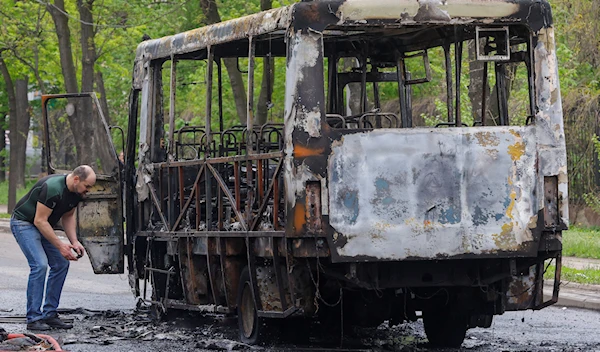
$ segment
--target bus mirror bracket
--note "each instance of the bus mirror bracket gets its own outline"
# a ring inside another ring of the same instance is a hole
[[[508,26],[496,27],[485,27],[477,26],[475,35],[477,61],[510,61],[510,43],[509,30]]]

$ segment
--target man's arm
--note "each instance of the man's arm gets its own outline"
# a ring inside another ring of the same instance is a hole
[[[76,208],[73,208],[62,216],[62,223],[67,237],[72,245],[73,249],[77,252],[78,258],[82,256],[85,252],[85,250],[81,243],[78,240],[76,232],[76,225],[75,216],[74,216]]]
[[[36,227],[45,238],[58,249],[63,257],[68,260],[77,260],[71,249],[75,249],[73,245],[67,244],[62,242],[55,233],[48,221],[48,219],[52,213],[52,209],[43,204],[38,201],[36,208],[36,212],[34,222],[34,224]]]

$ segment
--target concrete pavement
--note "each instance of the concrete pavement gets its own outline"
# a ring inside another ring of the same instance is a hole
[[[580,270],[591,269],[600,270],[600,259],[579,258],[575,257],[562,257],[562,265],[566,267]]]
[[[562,281],[560,286],[559,297],[557,304],[558,306],[582,308],[600,311],[600,285],[587,285],[575,283],[574,282]],[[553,281],[544,281],[544,295],[547,299],[552,296]]]

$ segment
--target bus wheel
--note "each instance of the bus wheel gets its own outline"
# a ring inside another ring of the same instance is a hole
[[[255,304],[252,292],[252,286],[250,280],[250,276],[248,267],[245,267],[241,272],[238,290],[237,304],[238,322],[240,339],[243,343],[250,344],[258,344],[262,325],[261,319],[258,317],[258,313]]]
[[[461,345],[465,337],[467,328],[467,317],[466,315],[454,310],[433,310],[424,312],[423,317],[424,326],[427,337],[431,346],[440,347],[459,348]]]

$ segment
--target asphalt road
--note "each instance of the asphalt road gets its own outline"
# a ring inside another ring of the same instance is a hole
[[[134,311],[135,301],[128,286],[126,275],[94,275],[86,255],[77,262],[72,263],[62,296],[61,308],[67,309],[65,317],[74,319],[75,328],[71,330],[54,330],[50,334],[59,339],[63,347],[70,351],[121,351],[125,352],[160,351],[238,350],[256,349],[236,343],[236,320],[210,317],[190,316],[158,324],[153,324],[147,311]],[[496,317],[490,329],[469,329],[461,351],[600,351],[600,312],[554,306],[538,312],[512,312]],[[28,266],[11,233],[0,226],[0,316],[24,317],[25,311],[25,294],[28,272]],[[383,325],[376,329],[364,329],[357,331],[345,341],[345,347],[366,350],[429,351],[421,322],[391,326]],[[26,331],[23,323],[0,323],[5,330],[14,333]],[[277,343],[273,346],[266,346],[264,350],[301,350],[300,346]],[[309,347],[322,347],[323,340],[311,339]],[[322,333],[326,328],[316,326]]]

